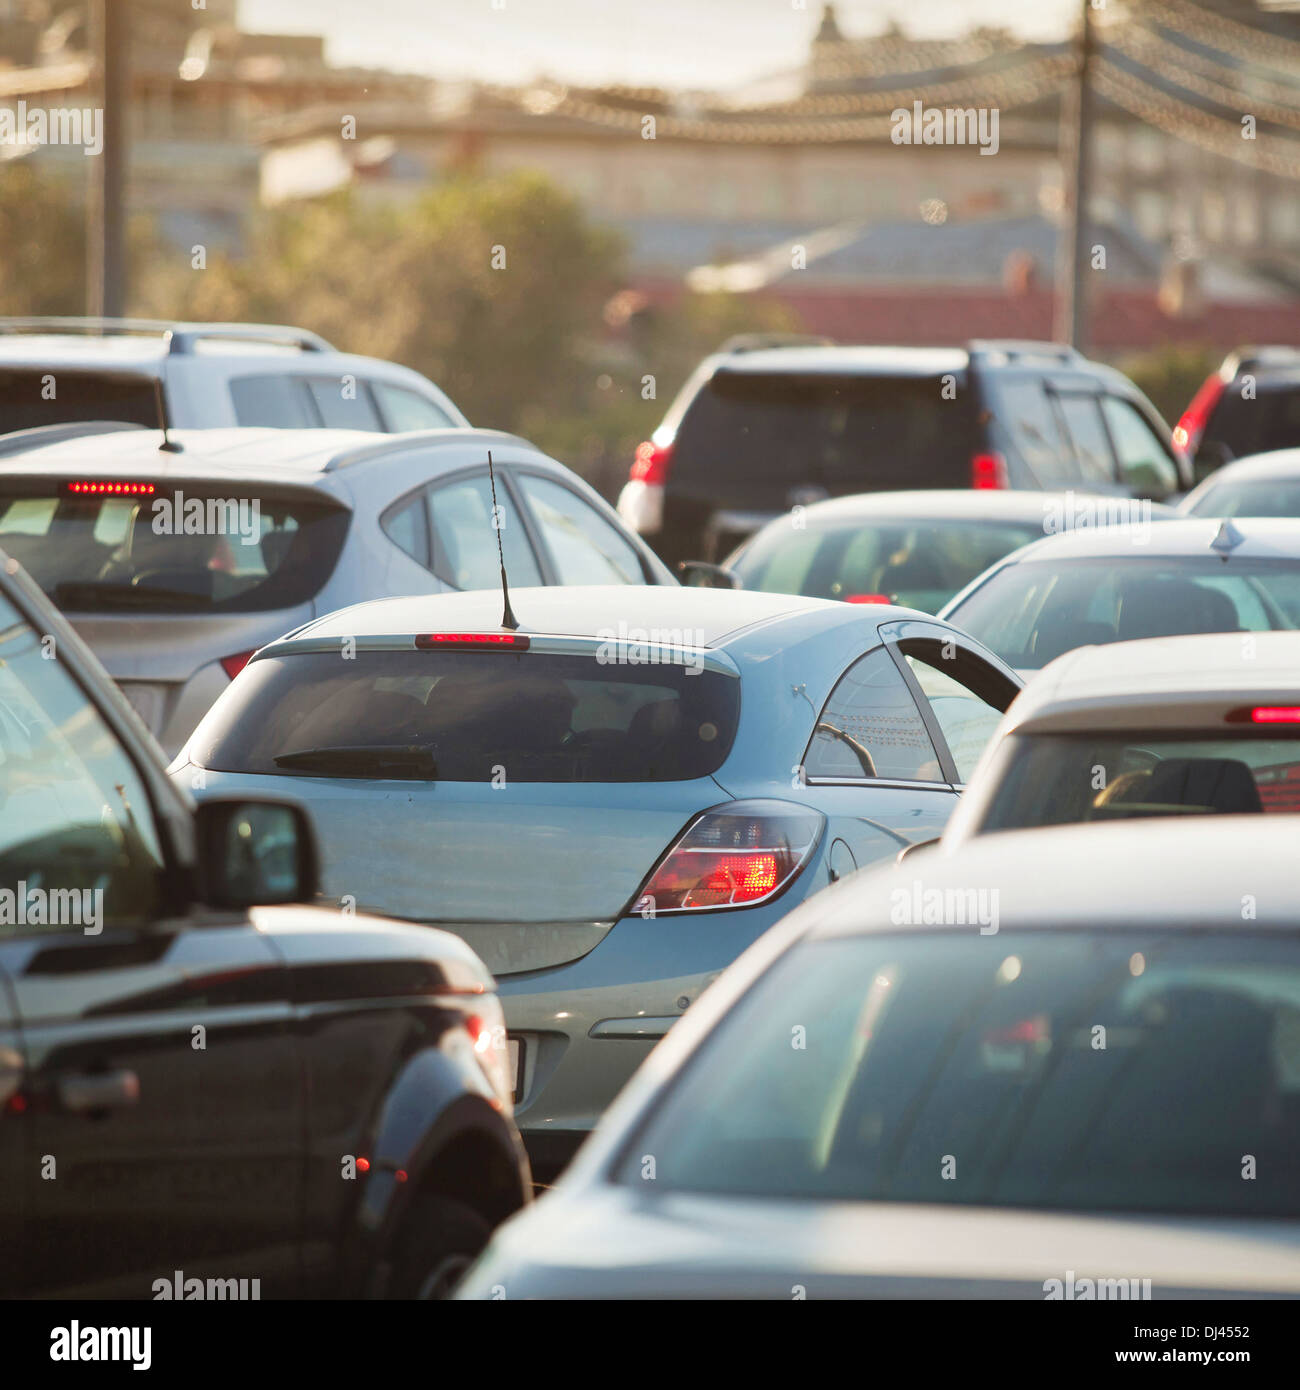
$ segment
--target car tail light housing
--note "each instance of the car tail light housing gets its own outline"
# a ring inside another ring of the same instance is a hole
[[[530,648],[529,636],[510,631],[482,633],[440,633],[418,634],[413,641],[417,649],[504,650],[524,651]]]
[[[1265,706],[1247,706],[1233,710],[1225,716],[1225,723],[1246,723],[1272,725],[1283,724],[1300,725],[1300,706],[1292,705],[1269,705]]]
[[[91,480],[75,480],[65,484],[66,491],[73,494],[113,495],[132,496],[153,495],[156,490],[155,484],[148,482],[101,481]]]
[[[230,680],[234,680],[244,668],[255,653],[256,649],[246,651],[225,657],[220,659],[220,664]]]
[[[628,911],[643,914],[716,911],[753,906],[776,897],[788,887],[807,864],[821,836],[826,820],[820,813],[794,803],[775,800],[736,801],[701,813],[661,858]]]
[[[1176,449],[1189,456],[1195,453],[1210,417],[1224,393],[1227,384],[1221,375],[1217,373],[1207,378],[1198,390],[1172,432],[1172,443]]]
[[[997,453],[977,453],[971,459],[971,487],[976,490],[1006,490],[1009,486],[1005,457]]]
[[[466,1017],[465,1026],[473,1045],[474,1053],[502,1108],[509,1112],[513,1106],[515,1079],[511,1072],[505,1020],[499,999],[494,994],[485,994],[474,999],[471,1013]]]
[[[674,448],[673,441],[657,443],[652,440],[643,442],[637,447],[629,474],[629,482],[640,482],[653,486],[665,485],[669,474]]]
[[[850,604],[888,604],[892,602],[890,595],[879,593],[871,593],[869,594],[855,594],[845,595],[843,601]]]

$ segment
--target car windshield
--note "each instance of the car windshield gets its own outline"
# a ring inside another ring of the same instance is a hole
[[[1148,734],[1024,735],[1009,739],[1002,757],[1000,776],[979,824],[979,831],[989,831],[1097,820],[1158,816],[1300,811],[1300,732],[1284,739],[1245,724],[1239,737],[1226,737],[1221,730],[1200,736]]]
[[[1137,930],[877,934],[809,941],[788,952],[726,1016],[628,1145],[617,1176],[635,1189],[791,1199],[899,1201],[1075,1210],[1300,1216],[1300,1170],[1292,1160],[1300,1133],[1300,944],[1294,935],[1210,931],[1176,934]],[[645,1182],[644,1156],[654,1156],[655,1182]],[[1253,1156],[1252,1181],[1243,1181],[1243,1155]]]
[[[833,495],[862,490],[966,486],[977,433],[966,391],[939,407],[943,382],[936,378],[766,374],[720,371],[695,398],[678,429],[671,479],[677,492],[705,496],[736,493],[738,505],[775,509],[789,506],[788,491],[801,485],[820,486]]]
[[[334,567],[346,533],[349,513],[322,499],[299,496],[285,499],[243,490],[242,495],[218,497],[199,483],[146,484],[91,480],[57,483],[41,480],[6,478],[0,480],[0,548],[19,561],[60,608],[72,612],[161,612],[226,613],[272,610],[306,603],[319,591]],[[127,487],[151,489],[127,495]]]
[[[721,766],[732,746],[739,710],[739,678],[688,664],[617,664],[592,656],[494,652],[358,650],[346,661],[337,653],[309,652],[262,658],[250,664],[230,698],[219,702],[195,731],[190,756],[201,765],[219,771],[344,778],[396,778],[487,783],[673,781],[707,776]]]
[[[1227,561],[1209,553],[1184,557],[1110,556],[1084,559],[1028,561],[1004,567],[944,616],[973,635],[1013,667],[1035,670],[1074,648],[1118,641],[1194,633],[1291,629],[1300,628],[1300,561],[1233,557]]]
[[[1187,510],[1191,515],[1217,517],[1267,517],[1290,518],[1300,517],[1300,479],[1260,479],[1235,482],[1228,479],[1211,488]]]
[[[1042,524],[972,523],[954,520],[882,520],[803,529],[787,519],[764,530],[731,564],[746,588],[847,600],[868,596],[885,596],[889,601],[933,613],[986,568],[1017,548],[1043,536]]]

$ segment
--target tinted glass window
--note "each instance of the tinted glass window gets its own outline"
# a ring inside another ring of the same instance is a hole
[[[1061,394],[1058,399],[1073,445],[1083,480],[1098,483],[1114,483],[1116,479],[1110,444],[1104,428],[1096,398],[1088,396]]]
[[[1001,718],[1001,710],[966,685],[958,661],[946,662],[938,655],[929,660],[909,653],[906,659],[939,726],[957,769],[958,780],[964,783],[968,780]]]
[[[453,421],[431,401],[411,391],[375,380],[370,384],[389,430],[399,432],[450,427]]]
[[[678,431],[671,476],[673,491],[708,499],[727,498],[737,507],[785,509],[791,489],[816,484],[832,494],[920,487],[967,487],[970,480],[970,460],[981,439],[966,383],[959,380],[956,400],[945,400],[940,378],[777,376],[725,371],[717,373],[694,399]]]
[[[1291,629],[1300,626],[1300,573],[1291,562],[1238,558],[1225,564],[1215,556],[1179,558],[1108,558],[1013,564],[999,571],[945,617],[987,646],[1012,667],[1036,668],[1079,646],[1189,633]]]
[[[1241,381],[1228,386],[1210,418],[1201,445],[1210,443],[1227,444],[1231,457],[1242,457],[1251,454],[1300,445],[1300,381],[1271,382],[1257,379],[1255,395],[1249,398],[1243,396]]]
[[[237,422],[240,426],[286,428],[318,428],[321,422],[304,382],[292,376],[276,374],[231,379],[230,389]]]
[[[856,779],[871,778],[940,781],[944,780],[935,749],[904,679],[885,648],[880,646],[854,663],[840,679],[823,709],[803,762],[808,778]]]
[[[1137,495],[1160,499],[1179,489],[1180,483],[1176,467],[1146,421],[1129,402],[1113,397],[1104,397],[1102,407],[1120,464],[1121,475]]]
[[[1034,378],[1016,379],[992,372],[984,383],[994,414],[1000,425],[1009,433],[1014,444],[1042,486],[1049,489],[1078,481],[1082,475],[1072,455],[1069,442],[1062,437],[1056,411],[1041,381]]]
[[[1260,737],[1255,729],[1245,725],[1237,736],[1163,736],[1157,733],[1138,736],[1058,735],[1013,738],[1008,747],[1010,758],[980,827],[981,831],[1146,816],[1288,812],[1300,810],[1300,738]]]
[[[171,482],[151,497],[128,498],[73,494],[64,486],[34,480],[6,479],[0,485],[0,547],[17,559],[61,608],[76,612],[248,612],[292,606],[310,601],[331,573],[346,534],[349,513],[308,499],[283,500],[265,496],[213,497],[204,483]]]
[[[739,706],[738,678],[685,665],[615,664],[591,656],[421,651],[358,651],[354,660],[341,662],[336,653],[300,654],[254,661],[247,669],[236,706],[222,701],[206,716],[189,746],[202,765],[220,770],[287,775],[490,782],[501,768],[510,782],[587,782],[672,781],[706,776],[723,764],[734,737]]]
[[[563,485],[532,474],[519,473],[517,479],[541,531],[561,584],[643,584],[645,575],[636,549],[618,529],[575,493]]]
[[[1300,1169],[1293,1161],[1300,1108],[1300,948],[1294,936],[1245,932],[1008,931],[985,937],[972,928],[809,941],[791,951],[728,1013],[629,1144],[619,1178],[649,1200],[665,1192],[684,1191],[791,1199],[924,1202],[1068,1210],[1300,1216]],[[791,1020],[809,1020],[807,1049],[791,1048]],[[1256,1179],[1240,1180],[1245,1152],[1257,1157]],[[656,1156],[655,1182],[643,1181],[644,1154]],[[955,1175],[942,1156],[956,1156]]]
[[[352,377],[333,378],[308,378],[307,385],[321,417],[323,427],[382,432],[383,426],[376,411],[365,382]]]
[[[494,527],[491,483],[486,472],[432,488],[428,495],[432,533],[432,567],[438,577],[459,590],[499,587],[501,558],[498,553],[498,529]],[[499,481],[496,491],[501,548],[510,584],[521,587],[542,584],[541,573],[508,489]]]
[[[0,936],[37,930],[101,931],[106,924],[135,924],[152,918],[159,901],[163,860],[149,799],[135,768],[101,715],[38,636],[7,601],[0,597]],[[44,922],[34,922],[38,907]],[[24,893],[21,913],[17,895]]]
[[[884,520],[799,530],[788,520],[763,531],[732,564],[746,588],[846,600],[855,596],[884,595],[894,602],[933,613],[987,567],[1019,547],[1043,536],[1042,524],[984,524],[928,519],[911,522]]]
[[[122,421],[157,428],[158,414],[153,379],[125,377],[113,374],[70,370],[63,367],[25,368],[1,367],[0,372],[0,433],[61,423],[103,420]]]
[[[382,528],[387,536],[404,551],[422,565],[429,568],[426,503],[422,491],[403,505],[385,514],[381,522]]]

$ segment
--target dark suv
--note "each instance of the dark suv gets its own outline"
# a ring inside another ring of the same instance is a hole
[[[447,1291],[499,1222],[529,1200],[529,1165],[511,1117],[514,1086],[500,1005],[487,969],[459,938],[426,927],[299,904],[315,894],[315,841],[303,810],[285,802],[243,797],[194,802],[168,780],[155,744],[83,643],[15,564],[0,552],[0,1246],[0,1296],[255,1298],[286,1294],[434,1296]]]
[[[1191,486],[1190,469],[1171,446],[1169,428],[1141,392],[1122,374],[1060,345],[979,341],[962,350],[814,345],[752,347],[742,341],[706,359],[682,389],[653,438],[639,447],[618,511],[669,563],[698,558],[715,560],[768,520],[795,505],[846,494],[903,489],[968,487],[1107,492],[1162,500]]]
[[[1220,368],[1203,383],[1181,417],[1173,433],[1173,444],[1192,459],[1193,473],[1197,483],[1232,459],[1300,445],[1300,349],[1281,346],[1244,348],[1229,355]]]

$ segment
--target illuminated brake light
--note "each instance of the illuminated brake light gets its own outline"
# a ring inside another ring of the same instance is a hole
[[[222,658],[220,664],[230,680],[234,680],[244,668],[255,653],[256,648],[247,651]]]
[[[1172,441],[1176,449],[1190,456],[1195,452],[1211,416],[1224,393],[1227,384],[1218,372],[1206,379],[1196,393],[1172,433]]]
[[[665,854],[628,910],[648,917],[651,912],[706,911],[749,906],[769,899],[786,888],[806,864],[820,837],[825,818],[810,809],[779,801],[736,802],[702,814]]]
[[[154,494],[156,490],[154,483],[77,480],[66,484],[67,491],[75,494],[114,495],[133,496]]]
[[[498,649],[527,650],[530,644],[529,636],[511,632],[490,633],[436,633],[415,635],[414,642],[416,648],[424,650],[441,648],[492,650]]]
[[[657,444],[652,441],[644,441],[637,447],[629,474],[629,481],[661,486],[667,481],[672,459],[674,446],[672,442]]]
[[[1291,723],[1300,723],[1300,706],[1264,706],[1251,709],[1251,722],[1262,724]]]
[[[852,604],[891,604],[891,597],[886,594],[854,594],[845,596],[843,601]]]
[[[976,490],[1006,490],[1009,486],[1005,459],[998,453],[981,453],[973,456],[971,463],[971,487]]]

